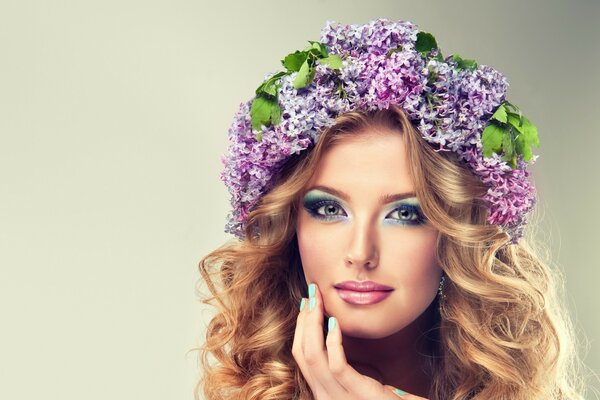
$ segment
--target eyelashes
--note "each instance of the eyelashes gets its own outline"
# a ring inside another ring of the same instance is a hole
[[[347,217],[347,214],[341,205],[337,201],[328,199],[324,200],[309,201],[305,200],[304,204],[304,208],[314,217],[318,219],[328,220],[339,219],[342,217]]]
[[[341,220],[349,216],[342,206],[337,200],[326,198],[317,198],[307,195],[304,200],[303,206],[312,217],[319,220],[330,221]],[[385,223],[404,225],[421,225],[426,223],[426,219],[418,205],[408,204],[399,204],[390,211],[385,217]]]
[[[390,213],[386,215],[386,220],[390,220],[392,224],[393,223],[397,223],[405,225],[420,225],[426,222],[426,219],[422,213],[420,207],[410,204],[402,204],[395,208]]]

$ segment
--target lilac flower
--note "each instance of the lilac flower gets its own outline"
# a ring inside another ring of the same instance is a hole
[[[231,194],[232,211],[229,215],[226,231],[240,237],[249,213],[258,203],[262,195],[271,189],[273,178],[288,158],[312,147],[324,129],[333,125],[337,116],[352,110],[370,111],[388,108],[392,105],[400,106],[425,140],[432,144],[437,151],[454,151],[489,188],[483,199],[489,204],[488,223],[502,226],[514,243],[521,237],[527,214],[535,204],[535,190],[529,181],[525,162],[519,158],[516,168],[512,168],[496,154],[489,158],[483,158],[481,137],[490,117],[505,100],[508,83],[503,75],[489,66],[481,65],[474,69],[460,68],[452,56],[444,59],[433,57],[439,51],[435,49],[430,57],[426,58],[415,50],[418,28],[410,22],[378,19],[363,25],[343,25],[328,21],[321,32],[321,43],[325,45],[329,53],[340,55],[344,64],[338,71],[317,63],[313,81],[305,88],[297,89],[292,86],[297,73],[285,74],[279,81],[278,99],[281,110],[281,121],[275,126],[262,126],[260,132],[253,132],[250,114],[252,100],[241,104],[229,129],[229,153],[222,159],[225,166],[221,176]],[[272,77],[275,73],[268,73],[264,79]]]

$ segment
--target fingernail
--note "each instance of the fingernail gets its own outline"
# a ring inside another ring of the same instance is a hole
[[[314,298],[316,293],[316,285],[313,283],[312,283],[308,286],[308,290],[309,298]]]
[[[311,297],[309,300],[309,311],[311,311],[315,308],[316,304],[316,299],[315,297]]]
[[[399,389],[395,389],[394,393],[399,395],[402,396],[406,394],[407,393]]]
[[[300,311],[302,311],[304,309],[306,301],[305,302],[305,298],[302,298],[300,304]]]
[[[329,317],[328,322],[328,331],[332,331],[334,328],[336,324],[336,318],[334,317]]]

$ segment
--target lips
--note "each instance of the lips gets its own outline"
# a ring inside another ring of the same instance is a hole
[[[384,285],[371,281],[361,281],[363,282],[355,281],[346,281],[338,283],[333,286],[338,289],[349,290],[360,292],[383,291],[390,291],[394,290],[393,288],[388,286]]]
[[[356,305],[366,305],[378,303],[388,297],[394,289],[388,286],[369,281],[357,282],[359,281],[344,281],[335,285],[336,291],[342,300],[348,303]]]

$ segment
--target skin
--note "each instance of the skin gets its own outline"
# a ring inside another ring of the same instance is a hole
[[[425,366],[425,357],[431,353],[431,344],[419,337],[432,326],[435,299],[442,272],[435,259],[435,247],[438,233],[419,212],[418,201],[414,194],[414,183],[409,173],[406,149],[399,133],[383,128],[349,135],[325,152],[311,181],[307,184],[297,221],[298,244],[306,281],[316,285],[314,309],[310,310],[308,299],[303,310],[299,313],[292,352],[317,400],[338,399],[388,399],[399,398],[392,389],[399,388],[408,393],[400,397],[408,399],[424,399],[431,385],[431,373]],[[339,297],[334,285],[345,280],[370,280],[394,288],[388,297],[379,303],[366,305],[349,304]],[[335,327],[323,338],[323,319],[332,316],[337,320]]]

